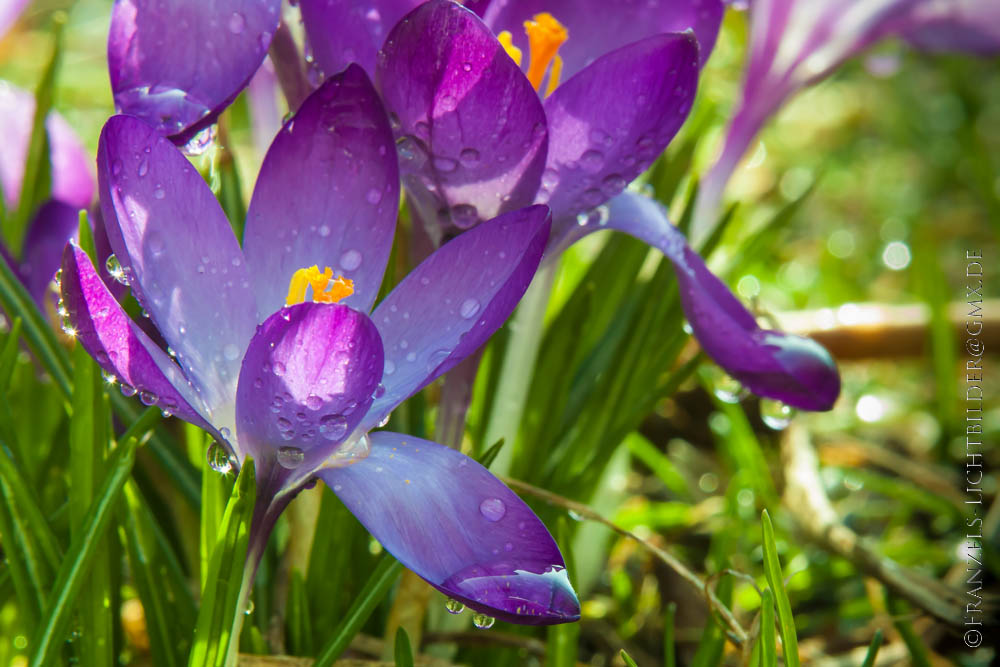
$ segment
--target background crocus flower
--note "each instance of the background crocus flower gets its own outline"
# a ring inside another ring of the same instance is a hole
[[[213,123],[220,112],[230,104],[247,84],[264,59],[280,18],[280,0],[177,0],[167,3],[150,0],[116,0],[112,12],[107,52],[110,78],[116,107],[119,112],[139,117],[181,145]]]
[[[310,481],[321,477],[391,553],[438,589],[482,613],[519,623],[542,624],[576,620],[580,610],[554,541],[526,504],[474,460],[435,443],[384,431],[370,434],[394,407],[476,350],[505,321],[532,278],[542,255],[550,228],[545,207],[521,209],[490,221],[435,252],[393,289],[369,316],[389,256],[399,196],[398,173],[390,124],[374,88],[361,68],[354,66],[326,81],[282,128],[265,158],[250,205],[242,250],[208,186],[178,151],[144,122],[124,115],[112,118],[103,129],[98,159],[101,200],[111,243],[138,298],[177,357],[177,364],[143,334],[114,301],[83,251],[69,245],[64,254],[62,293],[79,340],[107,372],[115,373],[149,404],[157,404],[223,438],[240,462],[251,455],[257,464],[258,502],[251,539],[251,558],[258,558],[274,520],[290,499]]]
[[[990,56],[1000,52],[1000,3],[996,0],[926,0],[915,5],[909,13],[904,17],[895,31],[917,48],[930,51],[961,52]]]
[[[63,246],[77,231],[79,209],[90,206],[95,189],[90,160],[85,148],[68,123],[57,112],[51,112],[45,122],[50,145],[51,179],[51,197],[40,206],[29,225],[21,248],[8,248],[0,244],[0,251],[36,301],[40,304],[53,275],[58,268]],[[0,123],[4,127],[5,139],[0,144],[0,175],[5,207],[8,212],[16,210],[21,190],[36,101],[32,94],[0,80]]]
[[[4,35],[16,21],[28,3],[28,0],[4,0],[0,2],[0,36]]]
[[[898,34],[914,13],[926,4],[926,0],[849,0],[842,2],[829,2],[825,0],[753,0],[749,7],[749,42],[742,96],[730,122],[719,157],[702,180],[691,233],[696,242],[705,238],[717,221],[722,193],[729,178],[767,120],[796,92],[826,77],[846,60],[888,34]]]
[[[802,409],[829,410],[839,391],[839,377],[830,355],[818,345],[778,332],[761,333],[752,316],[687,246],[680,234],[668,234],[662,212],[652,201],[636,204],[624,188],[659,156],[684,121],[693,103],[701,59],[694,34],[657,33],[600,55],[587,64],[571,61],[561,67],[579,70],[553,87],[555,52],[547,51],[549,70],[531,81],[515,60],[518,55],[469,10],[445,0],[434,0],[413,11],[392,30],[378,59],[376,80],[396,124],[403,180],[412,203],[431,231],[441,239],[478,224],[479,220],[531,202],[547,204],[552,210],[553,231],[546,256],[551,260],[578,238],[603,228],[619,229],[657,247],[675,264],[683,286],[685,311],[698,340],[713,359],[755,392]],[[521,57],[523,66],[549,40],[566,44],[575,38],[560,33],[554,17],[538,17],[527,32],[546,31]],[[738,335],[740,355],[727,352],[730,337]],[[543,86],[552,94],[538,95]]]

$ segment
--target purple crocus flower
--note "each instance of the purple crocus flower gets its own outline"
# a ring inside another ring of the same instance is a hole
[[[101,365],[143,399],[215,434],[240,462],[252,455],[257,465],[258,501],[251,537],[251,558],[257,559],[278,514],[303,486],[322,478],[390,553],[441,591],[479,612],[520,624],[548,624],[576,620],[580,610],[555,541],[526,504],[482,466],[458,452],[426,440],[375,429],[385,421],[393,408],[478,349],[509,315],[534,275],[549,235],[549,212],[541,205],[510,212],[441,247],[398,284],[371,313],[392,244],[399,194],[398,170],[391,127],[375,90],[361,67],[351,66],[315,91],[275,138],[263,163],[249,209],[242,250],[209,188],[185,158],[166,140],[139,119],[120,115],[109,120],[102,134],[98,158],[101,201],[111,243],[135,294],[176,356],[176,362],[127,318],[79,247],[66,247],[61,291],[79,340]]]
[[[377,59],[376,77],[396,130],[403,182],[414,209],[436,241],[448,238],[493,216],[532,203],[545,203],[552,210],[553,230],[546,253],[549,261],[580,237],[606,227],[624,231],[659,248],[677,267],[686,315],[705,351],[729,373],[753,391],[802,409],[829,410],[839,392],[839,377],[828,353],[814,341],[758,328],[754,318],[706,267],[654,202],[624,191],[627,184],[652,164],[681,126],[693,102],[702,55],[694,33],[655,33],[660,24],[676,26],[668,17],[650,22],[645,9],[631,4],[634,22],[653,34],[627,33],[632,42],[616,46],[613,31],[599,31],[600,19],[590,18],[579,27],[600,48],[611,47],[606,53],[581,47],[570,50],[560,66],[556,56],[577,37],[553,15],[518,16],[514,8],[532,11],[531,3],[491,4],[484,14],[512,27],[524,19],[531,45],[518,56],[516,39],[501,30],[501,39],[470,10],[445,0],[433,0],[411,12],[392,29]],[[688,19],[706,17],[697,39],[712,45],[723,6],[718,1],[674,4],[674,8],[699,8]]]
[[[248,83],[264,58],[279,22],[280,0],[177,0],[165,4],[156,0],[116,0],[112,12],[107,52],[112,91],[118,112],[139,117],[179,144],[183,144],[211,124]]]
[[[45,122],[50,144],[51,180],[51,196],[34,214],[20,249],[7,248],[0,244],[0,253],[24,284],[36,303],[41,304],[53,275],[58,267],[63,247],[77,230],[79,209],[90,206],[95,189],[90,160],[84,147],[72,129],[58,113],[52,111]],[[6,211],[14,211],[18,205],[34,116],[35,100],[32,94],[0,80],[0,125],[4,126],[5,138],[0,144],[0,178]]]
[[[929,51],[952,52],[963,52],[986,56],[996,55],[1000,50],[1000,3],[996,0],[926,0],[915,5],[895,30],[905,39],[918,48]]]

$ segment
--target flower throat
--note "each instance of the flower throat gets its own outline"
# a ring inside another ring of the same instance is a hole
[[[549,74],[545,95],[550,95],[560,83],[563,60],[558,54],[559,47],[567,40],[569,35],[567,29],[550,14],[545,12],[534,15],[532,20],[523,22],[529,45],[529,59],[527,77],[536,91],[540,91],[541,85],[547,70]],[[522,62],[522,51],[512,44],[512,34],[508,31],[503,31],[498,36],[501,45],[519,67]]]

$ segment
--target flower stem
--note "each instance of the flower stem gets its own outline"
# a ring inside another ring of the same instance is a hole
[[[489,446],[502,439],[508,444],[501,449],[491,468],[497,474],[506,474],[510,470],[517,444],[516,440],[523,414],[538,352],[541,344],[545,315],[554,281],[558,262],[548,262],[540,268],[517,309],[510,324],[511,336],[500,371],[500,375],[488,420],[483,445]]]

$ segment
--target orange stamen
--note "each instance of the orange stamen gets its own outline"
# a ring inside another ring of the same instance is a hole
[[[568,30],[549,13],[544,12],[535,15],[532,20],[524,22],[525,32],[529,40],[530,56],[527,77],[536,90],[540,90],[541,85],[550,64],[552,64],[547,89],[548,94],[558,85],[562,67],[562,63],[557,54],[558,49],[568,38]]]
[[[294,273],[290,281],[286,305],[292,305],[304,302],[306,297],[306,289],[312,287],[312,301],[319,303],[336,303],[354,293],[353,281],[339,276],[334,280],[331,267],[325,267],[324,271],[320,272],[317,265],[311,267],[299,269]]]

